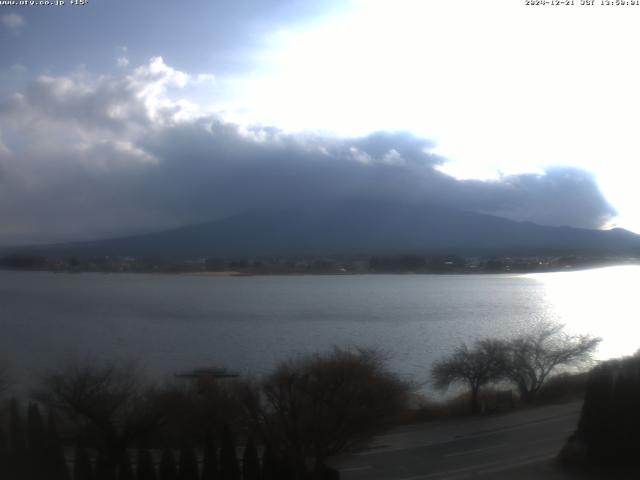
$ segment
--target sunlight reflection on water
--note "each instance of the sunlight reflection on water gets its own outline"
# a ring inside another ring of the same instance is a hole
[[[638,316],[638,305],[640,278],[640,266],[618,266],[580,271],[524,275],[542,283],[543,287],[544,305],[547,319],[558,321],[566,325],[567,331],[574,333],[589,333],[603,338],[597,353],[597,358],[604,359],[632,354],[640,348]]]

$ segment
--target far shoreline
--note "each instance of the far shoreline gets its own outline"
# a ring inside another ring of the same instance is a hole
[[[134,270],[125,270],[121,271],[113,270],[86,269],[52,269],[12,268],[0,267],[0,272],[42,272],[58,274],[76,274],[89,273],[112,274],[138,274],[165,275],[191,277],[210,277],[214,278],[247,277],[320,276],[359,276],[382,275],[395,275],[399,276],[410,275],[455,276],[500,275],[522,275],[556,273],[566,273],[615,267],[640,266],[640,261],[634,259],[634,261],[626,261],[585,265],[579,265],[542,269],[519,269],[494,271],[482,269],[475,270],[471,269],[452,271],[344,271],[280,271],[239,271],[235,270],[209,271],[181,271],[159,270],[154,271]]]
[[[168,274],[172,274],[183,276],[209,277],[227,277],[250,276],[254,276],[255,274],[236,271],[198,271],[192,272],[186,271],[184,272],[167,272]]]

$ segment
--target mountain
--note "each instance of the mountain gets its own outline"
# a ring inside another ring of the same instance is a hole
[[[640,236],[622,229],[604,231],[562,227],[543,226],[525,222],[516,222],[501,217],[429,206],[414,206],[366,202],[348,202],[329,207],[292,209],[284,211],[257,211],[235,215],[225,219],[149,234],[95,241],[30,247],[2,248],[0,255],[12,253],[33,253],[50,256],[97,256],[168,257],[184,258],[211,257],[333,255],[418,254],[512,255],[597,254],[631,255],[640,254]]]

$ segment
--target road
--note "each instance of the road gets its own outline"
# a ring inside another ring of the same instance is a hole
[[[570,478],[555,469],[551,462],[576,427],[582,402],[543,407],[510,413],[467,420],[435,422],[400,427],[384,435],[375,438],[368,450],[336,460],[335,465],[341,472],[341,480],[433,480],[474,478],[501,479]]]

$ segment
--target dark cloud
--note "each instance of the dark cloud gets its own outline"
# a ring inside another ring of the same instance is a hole
[[[553,167],[547,169],[544,174],[526,174],[506,176],[497,181],[489,182],[468,181],[459,183],[460,198],[465,199],[466,208],[477,210],[513,219],[558,226],[564,225],[591,228],[598,228],[610,221],[616,212],[606,201],[598,188],[594,178],[590,173],[572,167]],[[478,202],[476,209],[471,206],[474,202]]]
[[[214,116],[193,113],[193,106],[168,97],[167,88],[187,84],[189,77],[166,66],[160,58],[124,77],[101,77],[90,83],[79,77],[44,77],[35,81],[24,93],[4,100],[0,108],[0,244],[102,237],[160,229],[227,216],[251,209],[278,209],[358,198],[371,198],[416,204],[436,204],[546,224],[598,228],[615,214],[588,173],[570,168],[552,168],[541,174],[506,176],[494,181],[458,180],[437,170],[446,160],[431,153],[433,143],[404,132],[381,132],[358,138],[340,138],[308,134],[287,134],[273,128],[241,128]]]

